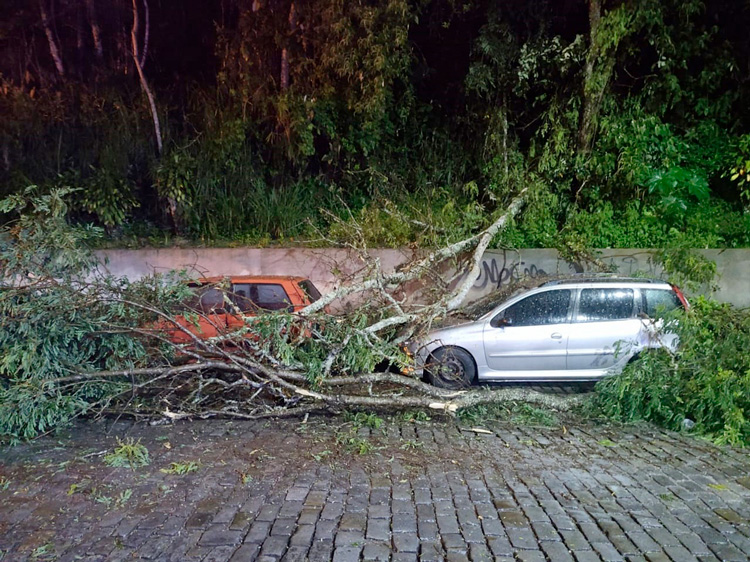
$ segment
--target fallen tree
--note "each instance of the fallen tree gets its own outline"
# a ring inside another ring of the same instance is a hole
[[[521,388],[444,390],[429,385],[408,369],[410,360],[399,344],[424,335],[438,321],[459,310],[478,273],[483,252],[525,203],[522,191],[486,227],[473,236],[433,250],[393,272],[385,272],[364,248],[357,248],[366,267],[361,278],[338,289],[297,313],[271,313],[245,317],[236,307],[230,311],[244,320],[239,328],[205,339],[175,317],[210,320],[201,310],[185,310],[184,303],[190,291],[182,276],[148,278],[135,283],[101,274],[84,243],[98,231],[67,224],[64,191],[41,196],[32,192],[3,201],[0,210],[18,217],[0,232],[2,278],[7,281],[0,295],[0,351],[0,433],[18,441],[58,427],[75,415],[113,413],[173,419],[221,416],[248,419],[354,408],[388,410],[419,408],[448,413],[476,404],[521,401],[563,410],[578,402],[576,397],[548,395]],[[324,311],[329,304],[357,295],[361,304],[352,313],[333,318]],[[420,285],[422,300],[406,299],[406,285]],[[402,368],[401,372],[374,372],[383,363]],[[437,270],[456,272],[447,281],[433,274]],[[169,334],[177,330],[186,335],[178,345]]]

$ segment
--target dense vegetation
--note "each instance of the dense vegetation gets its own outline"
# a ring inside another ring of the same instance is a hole
[[[694,301],[692,310],[686,315],[680,315],[673,328],[679,335],[681,344],[679,353],[673,354],[663,351],[645,354],[627,367],[623,373],[599,382],[593,406],[595,411],[609,418],[627,422],[647,420],[674,430],[688,429],[710,437],[719,443],[743,446],[750,444],[750,357],[747,353],[747,346],[750,341],[750,310],[737,310],[726,304],[700,298]]]
[[[369,244],[430,243],[421,224],[430,223],[446,238],[458,238],[505,204],[522,185],[531,187],[531,202],[504,241],[514,246],[660,246],[729,247],[750,245],[750,123],[748,67],[750,13],[743,2],[686,0],[533,0],[505,3],[471,0],[298,1],[290,0],[142,2],[87,0],[7,1],[0,27],[0,195],[19,193],[29,185],[80,188],[74,212],[79,221],[96,221],[117,238],[147,237],[152,244],[176,234],[203,241],[259,243],[342,236],[332,215],[361,224]]]

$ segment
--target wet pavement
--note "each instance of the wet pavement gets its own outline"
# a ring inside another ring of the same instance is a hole
[[[123,423],[79,423],[68,435],[46,438],[18,447],[0,449],[0,560],[160,560],[189,561],[364,560],[641,561],[749,560],[750,556],[750,451],[716,447],[700,440],[647,427],[615,428],[568,422],[552,429],[497,422],[483,424],[484,434],[450,420],[418,422],[387,418],[379,428],[375,419],[310,418],[305,424],[298,420],[266,422],[206,421],[159,426]],[[103,462],[119,439],[138,438],[150,453],[150,465],[138,468],[112,468]]]

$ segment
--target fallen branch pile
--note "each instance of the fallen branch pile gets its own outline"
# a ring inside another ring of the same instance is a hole
[[[0,342],[6,356],[0,366],[0,384],[5,376],[9,382],[0,386],[0,429],[13,439],[30,437],[80,413],[112,413],[173,419],[220,416],[247,419],[349,409],[399,410],[416,408],[449,413],[475,404],[523,401],[564,411],[579,401],[576,397],[541,394],[524,388],[443,390],[427,384],[408,368],[410,359],[401,349],[402,342],[424,336],[436,322],[459,310],[477,276],[484,251],[524,204],[523,191],[492,224],[477,234],[432,252],[389,273],[362,246],[356,248],[366,268],[362,278],[326,295],[299,312],[245,316],[226,298],[231,314],[242,317],[242,327],[231,330],[217,326],[219,336],[204,338],[176,317],[211,322],[200,310],[185,310],[184,299],[188,291],[184,282],[168,284],[156,278],[134,283],[90,273],[88,258],[75,246],[76,236],[70,236],[67,261],[53,255],[61,250],[51,241],[62,237],[29,225],[5,232],[11,242],[4,266],[4,278],[17,280],[0,295],[0,314],[4,328]],[[362,304],[347,315],[334,317],[324,312],[329,304],[354,297]],[[421,301],[404,297],[416,283],[423,288]],[[65,225],[55,218],[46,227],[61,230]],[[435,272],[455,271],[452,278],[444,281]],[[77,265],[77,274],[63,267],[65,263]],[[171,335],[179,331],[184,335],[178,344]],[[24,256],[24,261],[12,262],[15,256]]]

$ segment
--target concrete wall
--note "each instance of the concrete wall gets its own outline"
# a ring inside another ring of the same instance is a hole
[[[144,275],[176,269],[187,269],[194,277],[231,274],[298,275],[309,277],[324,293],[365,274],[365,264],[355,252],[339,249],[259,248],[168,248],[166,249],[108,250],[100,253],[107,270],[116,275],[136,279]],[[526,249],[517,251],[488,251],[483,258],[482,269],[469,296],[471,301],[522,276],[567,275],[586,271],[583,265],[561,260],[554,249]],[[716,262],[719,275],[717,299],[743,307],[750,306],[750,249],[702,250],[703,255]],[[649,250],[603,250],[601,254],[603,261],[616,265],[620,274],[631,275],[640,271],[657,278],[663,273],[653,262]],[[369,253],[379,259],[382,268],[386,273],[413,258],[416,253],[408,250],[376,250]]]

